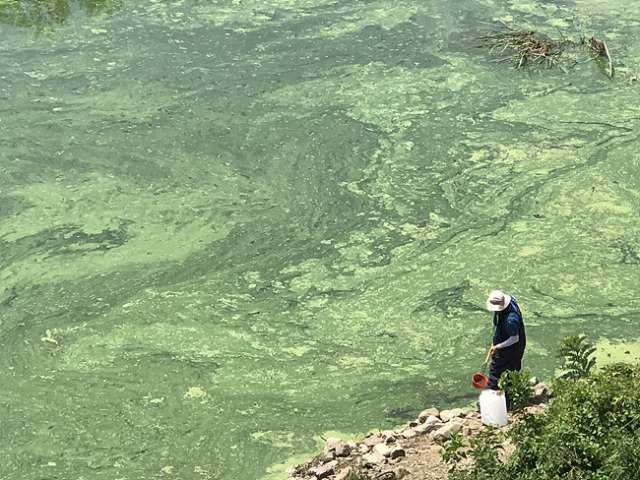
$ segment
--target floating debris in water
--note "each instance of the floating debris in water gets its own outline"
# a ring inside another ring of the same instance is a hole
[[[613,78],[614,71],[613,64],[606,42],[600,40],[593,36],[588,40],[588,45],[591,50],[596,53],[598,57],[606,57],[608,61],[608,74],[609,78]],[[587,42],[583,37],[582,42],[583,44],[587,44]]]
[[[537,33],[533,30],[518,30],[505,25],[506,31],[496,34],[485,35],[483,39],[490,48],[492,52],[498,48],[500,52],[511,51],[516,52],[509,56],[509,60],[513,61],[516,65],[517,70],[531,63],[539,63],[556,64],[556,59],[564,50],[565,46],[573,42],[566,38],[556,39],[543,35]]]

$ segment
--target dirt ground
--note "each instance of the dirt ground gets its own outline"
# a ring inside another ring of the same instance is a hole
[[[444,462],[442,456],[443,448],[427,435],[422,435],[403,442],[405,444],[406,456],[399,458],[397,462],[392,460],[381,468],[370,469],[367,473],[372,480],[393,480],[397,479],[410,480],[445,480],[449,478],[449,471],[450,465]],[[476,434],[487,427],[482,425],[480,412],[468,411],[463,419],[467,428],[462,430],[466,437]],[[516,415],[508,413],[509,421],[507,426],[500,428],[504,431],[510,429],[518,420],[524,412],[543,411],[547,406],[547,401],[528,406],[524,411]],[[505,461],[513,450],[513,446],[507,442],[503,443],[502,458]],[[469,465],[470,460],[460,462],[459,467],[463,468]],[[468,445],[469,441],[465,438],[464,444]]]
[[[290,480],[345,480],[351,470],[361,470],[371,480],[445,480],[449,478],[449,466],[442,458],[443,448],[438,444],[437,429],[447,425],[455,424],[464,437],[464,444],[469,445],[468,438],[487,428],[482,423],[480,412],[474,410],[458,411],[449,418],[439,418],[440,422],[435,428],[421,430],[421,426],[426,426],[429,422],[424,417],[396,430],[371,433],[356,444],[350,454],[342,457],[327,449],[309,462],[290,468]],[[542,411],[548,406],[548,398],[546,389],[544,395],[540,395],[534,403],[518,414],[508,413],[508,424],[500,430],[509,430],[526,411]],[[371,461],[367,458],[379,443],[397,452],[381,460]],[[503,459],[507,458],[514,449],[507,441],[503,445]],[[464,460],[457,466],[464,468],[470,460]],[[439,412],[439,417],[444,417],[448,411]]]

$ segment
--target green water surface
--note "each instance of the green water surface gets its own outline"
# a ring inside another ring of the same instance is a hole
[[[487,294],[496,287],[515,296],[524,312],[529,344],[524,364],[538,377],[549,377],[558,367],[554,349],[562,336],[584,332],[599,345],[601,360],[638,360],[640,248],[640,86],[633,77],[640,72],[640,4],[631,0],[522,1],[294,0],[168,0],[55,2],[0,0],[0,101],[0,479],[283,479],[286,466],[314,455],[327,435],[352,435],[405,424],[424,408],[471,404],[478,395],[469,378],[480,368],[491,338],[491,316],[483,307]],[[505,25],[573,39],[556,65],[515,69],[504,52],[483,48],[482,36],[501,31]],[[579,42],[593,35],[606,41],[616,66],[613,80]]]

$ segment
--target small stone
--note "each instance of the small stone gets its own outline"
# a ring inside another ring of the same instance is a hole
[[[292,476],[300,475],[306,472],[308,468],[308,464],[298,464],[296,465],[291,466],[284,472]]]
[[[339,462],[335,461],[332,461],[315,469],[314,473],[318,480],[326,478],[334,474],[335,472],[335,468]]]
[[[344,442],[339,438],[331,437],[326,440],[325,444],[324,451],[335,451],[338,445],[339,445]]]
[[[394,459],[407,456],[406,455],[406,451],[401,447],[397,447],[392,450],[390,454],[390,458]]]
[[[383,437],[379,434],[370,434],[365,437],[364,442],[366,445],[371,446],[381,443],[384,441]]]
[[[449,439],[452,434],[459,432],[462,428],[463,424],[456,422],[449,422],[444,426],[437,430],[431,433],[431,438],[435,441],[445,441]]]
[[[423,435],[432,431],[443,425],[440,423],[426,423],[426,422],[420,425],[419,425],[413,429],[414,432],[419,435]]]
[[[440,423],[443,421],[437,416],[430,415],[427,419],[426,419],[424,423],[429,424],[435,424]]]
[[[438,409],[434,408],[424,409],[419,415],[418,420],[422,424],[429,416],[433,416],[438,417],[440,413]]]
[[[455,408],[457,409],[445,410],[441,411],[440,414],[440,418],[445,422],[458,417],[463,417],[465,413],[464,410],[463,410],[459,408]]]
[[[529,386],[533,387],[537,385],[539,382],[538,378],[534,376],[535,377],[530,378],[528,381]]]
[[[346,467],[348,468],[344,468],[336,475],[335,480],[345,480],[350,473],[351,469],[351,467]]]
[[[386,458],[381,453],[373,451],[373,452],[366,454],[362,457],[363,461],[363,467],[370,467],[382,464],[386,462]]]
[[[322,462],[329,462],[335,459],[336,455],[336,451],[325,451],[320,454],[320,458]]]
[[[396,475],[395,471],[391,470],[385,470],[387,471],[383,471],[376,475],[375,479],[386,480],[394,480],[396,479]]]
[[[337,457],[345,457],[349,456],[352,450],[352,446],[348,443],[342,442],[336,446],[335,453]]]
[[[381,454],[385,457],[389,457],[391,455],[392,449],[388,446],[385,444],[378,444],[374,446],[372,451],[375,453],[376,452]]]
[[[545,397],[550,396],[550,390],[549,386],[543,383],[539,383],[534,389],[534,395],[537,397],[541,398]]]
[[[396,478],[399,479],[405,478],[407,476],[411,474],[411,472],[405,468],[403,467],[399,467],[394,470],[396,475]]]
[[[415,437],[418,434],[412,429],[408,429],[403,432],[402,435],[403,438],[408,439]]]

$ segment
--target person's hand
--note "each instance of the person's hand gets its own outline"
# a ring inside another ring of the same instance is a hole
[[[498,352],[499,348],[495,345],[492,344],[490,350],[490,356],[494,356],[493,355]]]

